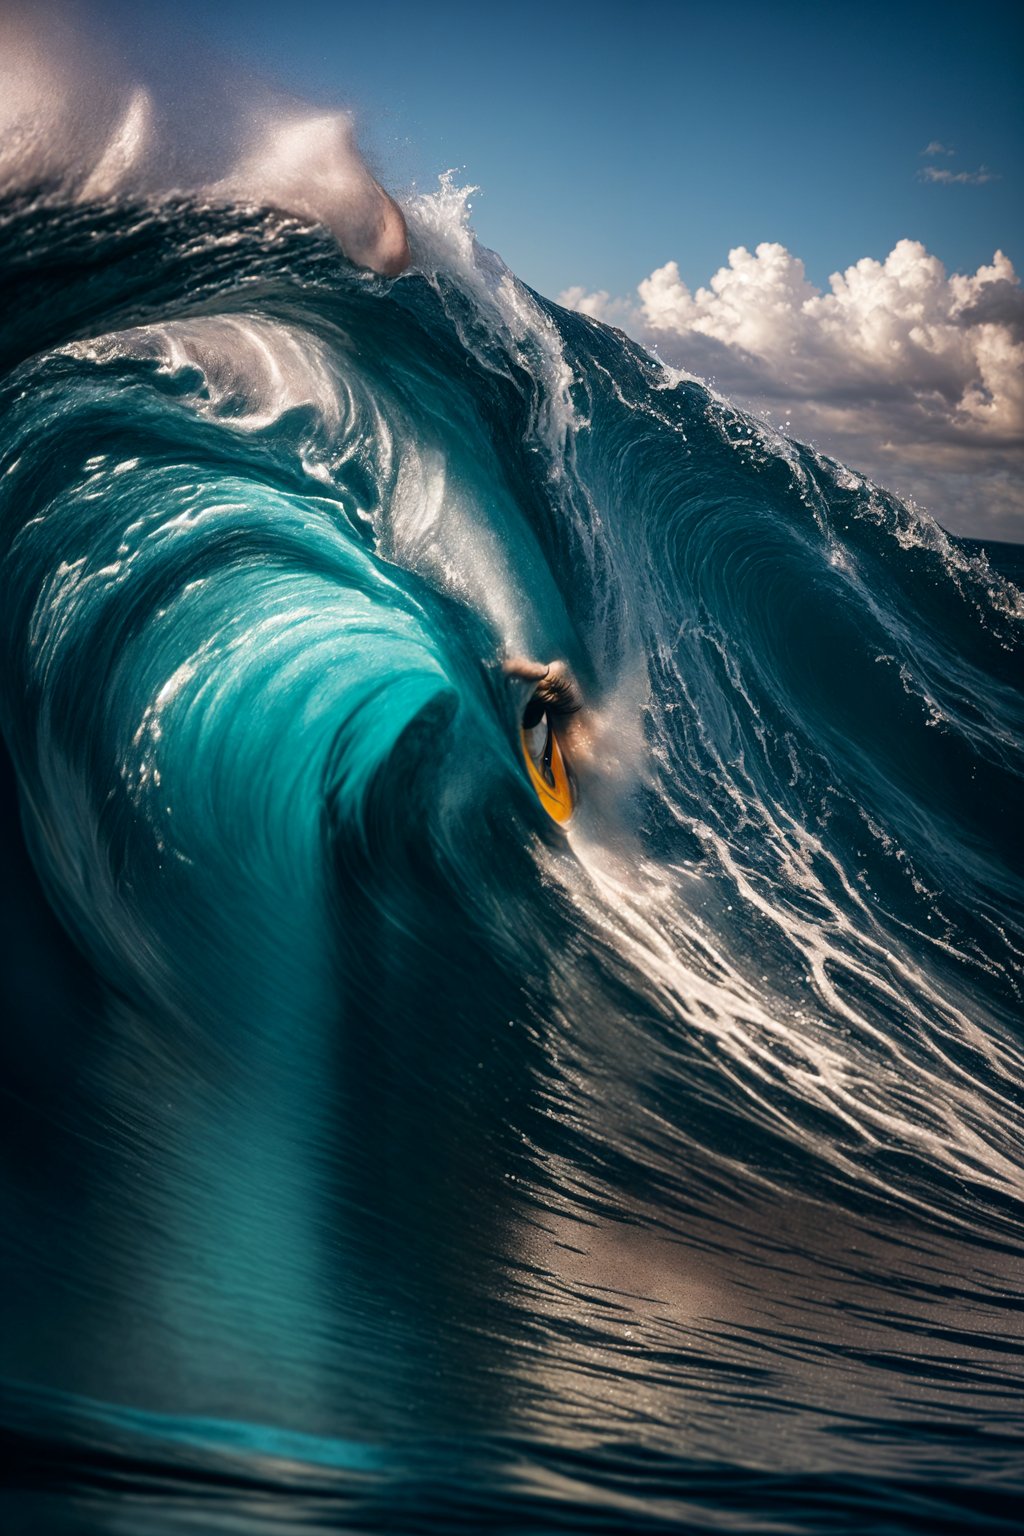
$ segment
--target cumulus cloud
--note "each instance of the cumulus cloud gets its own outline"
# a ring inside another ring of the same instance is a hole
[[[942,156],[953,156],[956,152],[954,148],[947,146],[936,140],[932,140],[928,144],[921,152],[921,157]]]
[[[612,298],[607,290],[588,292],[582,285],[575,285],[561,292],[558,302],[564,306],[621,329],[630,329],[636,315],[636,304],[628,298]]]
[[[866,257],[830,279],[827,292],[809,282],[802,261],[777,242],[735,249],[707,286],[691,291],[673,261],[657,269],[639,284],[635,301],[573,288],[560,295],[560,303],[630,331],[667,360],[704,376],[747,407],[789,421],[792,433],[866,471],[879,481],[914,497],[957,533],[1024,538],[1024,293],[1011,263],[1000,251],[974,274],[947,274],[941,262],[919,242],[903,239],[882,262]]]

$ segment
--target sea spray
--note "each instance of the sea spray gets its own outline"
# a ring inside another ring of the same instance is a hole
[[[210,90],[206,100],[187,77],[146,84],[127,74],[114,41],[87,30],[67,7],[47,5],[40,8],[11,7],[0,23],[0,193],[28,191],[89,204],[115,198],[186,191],[213,202],[273,206],[329,228],[351,261],[392,277],[403,270],[410,257],[401,209],[372,176],[357,148],[353,115],[344,110],[319,112],[251,82],[244,95]],[[187,129],[190,114],[204,123],[201,137]]]

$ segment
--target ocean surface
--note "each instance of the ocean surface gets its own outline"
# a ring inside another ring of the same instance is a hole
[[[968,545],[852,471],[773,431],[603,325],[544,300],[473,240],[464,194],[448,179],[406,205],[414,266],[393,281],[355,267],[309,218],[190,195],[66,197],[43,185],[9,190],[0,208],[0,724],[2,728],[0,1526],[9,1536],[352,1532],[1011,1532],[1024,1494],[1024,815],[1021,551]],[[578,680],[594,745],[564,832],[540,808],[519,750],[525,686],[501,670],[508,656],[566,660]]]

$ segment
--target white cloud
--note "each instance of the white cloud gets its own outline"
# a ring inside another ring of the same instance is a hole
[[[582,285],[574,285],[560,294],[558,302],[565,307],[588,315],[606,324],[629,330],[635,314],[635,304],[627,298],[612,298],[607,290],[599,290],[588,293]]]
[[[942,156],[953,156],[956,152],[954,148],[947,146],[936,140],[932,140],[921,152],[921,157]]]
[[[704,376],[745,405],[789,420],[789,431],[916,499],[956,532],[1024,538],[1024,293],[1011,263],[1000,251],[974,274],[951,274],[918,242],[903,239],[882,262],[866,257],[832,278],[824,293],[808,280],[803,263],[779,243],[735,248],[707,286],[691,291],[671,261],[639,283],[636,302],[571,288],[559,297],[562,304],[629,330],[667,360]]]
[[[931,183],[977,185],[1000,179],[1000,174],[983,165],[972,171],[962,171],[954,172],[948,169],[929,165],[919,169],[918,179]]]

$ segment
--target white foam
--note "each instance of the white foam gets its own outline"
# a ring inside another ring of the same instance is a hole
[[[231,431],[251,433],[268,428],[293,409],[306,408],[312,416],[305,468],[323,479],[324,458],[346,415],[354,414],[347,385],[330,359],[326,346],[306,331],[269,318],[246,315],[210,315],[137,327],[86,341],[70,343],[59,351],[106,366],[124,359],[152,360],[167,378],[182,378],[191,385],[180,397],[197,415],[216,420]],[[119,474],[134,466],[137,460],[118,465],[112,473]]]
[[[414,266],[433,283],[445,303],[444,277],[455,280],[461,297],[473,300],[478,331],[467,322],[461,309],[444,305],[464,345],[488,370],[506,372],[508,354],[520,363],[528,376],[540,378],[541,387],[533,403],[531,430],[547,453],[552,474],[560,476],[573,435],[584,423],[579,420],[571,395],[572,375],[556,327],[537,301],[497,255],[478,243],[470,223],[471,198],[478,188],[458,185],[451,169],[440,176],[437,191],[408,198],[405,206]]]

